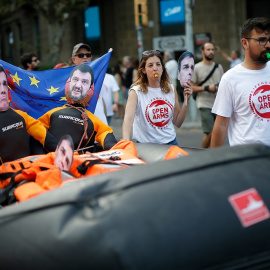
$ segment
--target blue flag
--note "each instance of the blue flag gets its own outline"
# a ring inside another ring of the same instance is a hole
[[[27,71],[0,60],[0,64],[4,67],[8,78],[10,106],[15,109],[18,109],[24,111],[36,119],[48,111],[56,107],[62,106],[66,104],[65,89],[66,83],[69,78],[70,74],[74,67],[47,70],[45,71]],[[95,109],[103,82],[107,70],[111,55],[111,50],[108,53],[97,59],[87,64],[90,65],[94,73],[94,93],[89,103],[88,110],[94,113]]]

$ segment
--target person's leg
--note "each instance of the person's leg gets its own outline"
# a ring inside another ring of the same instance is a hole
[[[109,127],[110,125],[112,116],[107,116],[107,120]]]
[[[201,119],[203,132],[206,134],[205,135],[202,141],[202,148],[209,148],[210,146],[212,131],[214,125],[215,119],[215,114],[212,114],[210,108],[202,108],[198,109],[200,110]]]
[[[212,132],[209,133],[204,135],[206,136],[203,137],[202,144],[202,148],[209,148],[210,145]]]

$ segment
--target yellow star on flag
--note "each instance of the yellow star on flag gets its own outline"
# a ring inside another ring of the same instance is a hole
[[[16,71],[15,75],[10,74],[10,75],[12,78],[14,83],[17,83],[20,87],[20,80],[21,80],[23,79],[19,78],[17,73]]]
[[[61,97],[60,101],[67,101],[66,97]]]
[[[50,89],[46,89],[50,92],[50,96],[52,93],[59,92],[58,89],[61,87],[56,88],[55,89],[52,85]]]
[[[29,78],[31,81],[30,87],[32,85],[35,85],[38,89],[38,83],[41,81],[37,80],[33,75],[33,77],[29,77]]]

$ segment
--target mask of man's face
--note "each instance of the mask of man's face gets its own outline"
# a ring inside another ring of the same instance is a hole
[[[70,168],[72,164],[73,157],[73,153],[72,149],[69,144],[67,140],[63,140],[59,146],[57,148],[55,152],[55,160],[54,165],[58,167],[60,170],[64,170],[68,171]]]
[[[88,72],[84,73],[79,70],[76,70],[70,80],[69,87],[69,94],[72,100],[77,101],[83,99],[87,95],[90,90],[92,78],[91,79],[91,74]]]
[[[184,87],[188,84],[186,83],[190,83],[192,76],[192,75],[194,71],[194,59],[189,57],[186,57],[182,59],[181,63],[181,67],[179,71],[178,72],[178,80],[179,80],[182,87]]]
[[[4,72],[0,72],[0,111],[4,111],[8,110],[9,106],[8,89],[8,84],[6,74]]]

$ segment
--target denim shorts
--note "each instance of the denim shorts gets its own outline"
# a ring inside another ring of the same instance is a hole
[[[176,138],[170,142],[167,143],[167,145],[174,145],[179,146]]]

